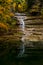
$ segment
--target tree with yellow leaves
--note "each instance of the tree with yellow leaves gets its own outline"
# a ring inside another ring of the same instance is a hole
[[[8,31],[9,27],[11,27],[16,24],[15,17],[13,16],[15,16],[13,12],[12,11],[13,0],[0,0],[0,27],[1,31],[4,30],[4,31]],[[7,26],[8,26],[8,27],[7,28]]]
[[[27,4],[26,0],[14,0],[13,7],[14,11],[23,12],[25,12],[27,9]]]
[[[18,5],[18,11],[21,12],[25,12],[27,9],[27,2],[24,0],[22,0]]]
[[[13,18],[14,18],[14,13],[12,11],[13,0],[0,0],[1,4],[0,5],[0,16],[1,14],[0,18],[0,22],[1,21],[5,23],[10,22],[10,23],[15,22]]]

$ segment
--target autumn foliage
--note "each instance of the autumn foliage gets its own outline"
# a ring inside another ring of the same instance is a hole
[[[0,34],[2,34],[3,35],[4,33],[7,33],[8,32],[8,29],[9,29],[7,25],[3,23],[0,23]],[[3,34],[2,33],[3,33]]]
[[[0,23],[0,28],[4,28],[4,29],[8,30],[7,24],[6,26],[4,23]]]

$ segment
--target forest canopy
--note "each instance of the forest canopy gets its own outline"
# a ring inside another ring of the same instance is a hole
[[[17,12],[25,12],[23,13],[27,12],[30,13],[39,12],[42,16],[43,14],[43,0],[0,0],[0,22],[5,22],[3,23],[9,22],[10,24],[15,21],[14,18],[14,13]]]
[[[0,0],[0,28],[7,29],[8,30],[8,27],[11,27],[14,26],[16,23],[17,22],[17,19],[15,18],[15,12],[24,13],[27,12],[28,14],[36,15],[37,13],[38,15],[43,15],[43,0]],[[9,26],[7,27],[7,26]]]

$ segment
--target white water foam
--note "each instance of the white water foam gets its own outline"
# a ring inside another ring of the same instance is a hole
[[[16,14],[20,16],[16,16],[19,21],[20,25],[21,30],[22,28],[23,34],[25,34],[25,25],[24,20],[24,16],[21,16],[21,13],[18,13]],[[24,35],[23,35],[21,39],[22,43],[20,47],[20,53],[19,51],[18,57],[22,57],[25,51],[25,44],[24,46],[25,42],[25,38]]]

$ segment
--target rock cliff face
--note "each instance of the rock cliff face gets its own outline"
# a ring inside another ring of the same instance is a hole
[[[26,14],[20,13],[15,13],[15,16],[17,19],[18,20],[16,25],[13,25],[13,27],[11,27],[8,33],[8,35],[12,35],[12,36],[15,40],[17,37],[20,41],[22,37],[23,36],[25,40],[34,41],[43,41],[43,17],[41,16],[26,16]],[[13,36],[14,34],[14,38]],[[6,37],[7,37],[7,36],[6,35]],[[0,37],[0,39],[1,39],[1,38]]]

